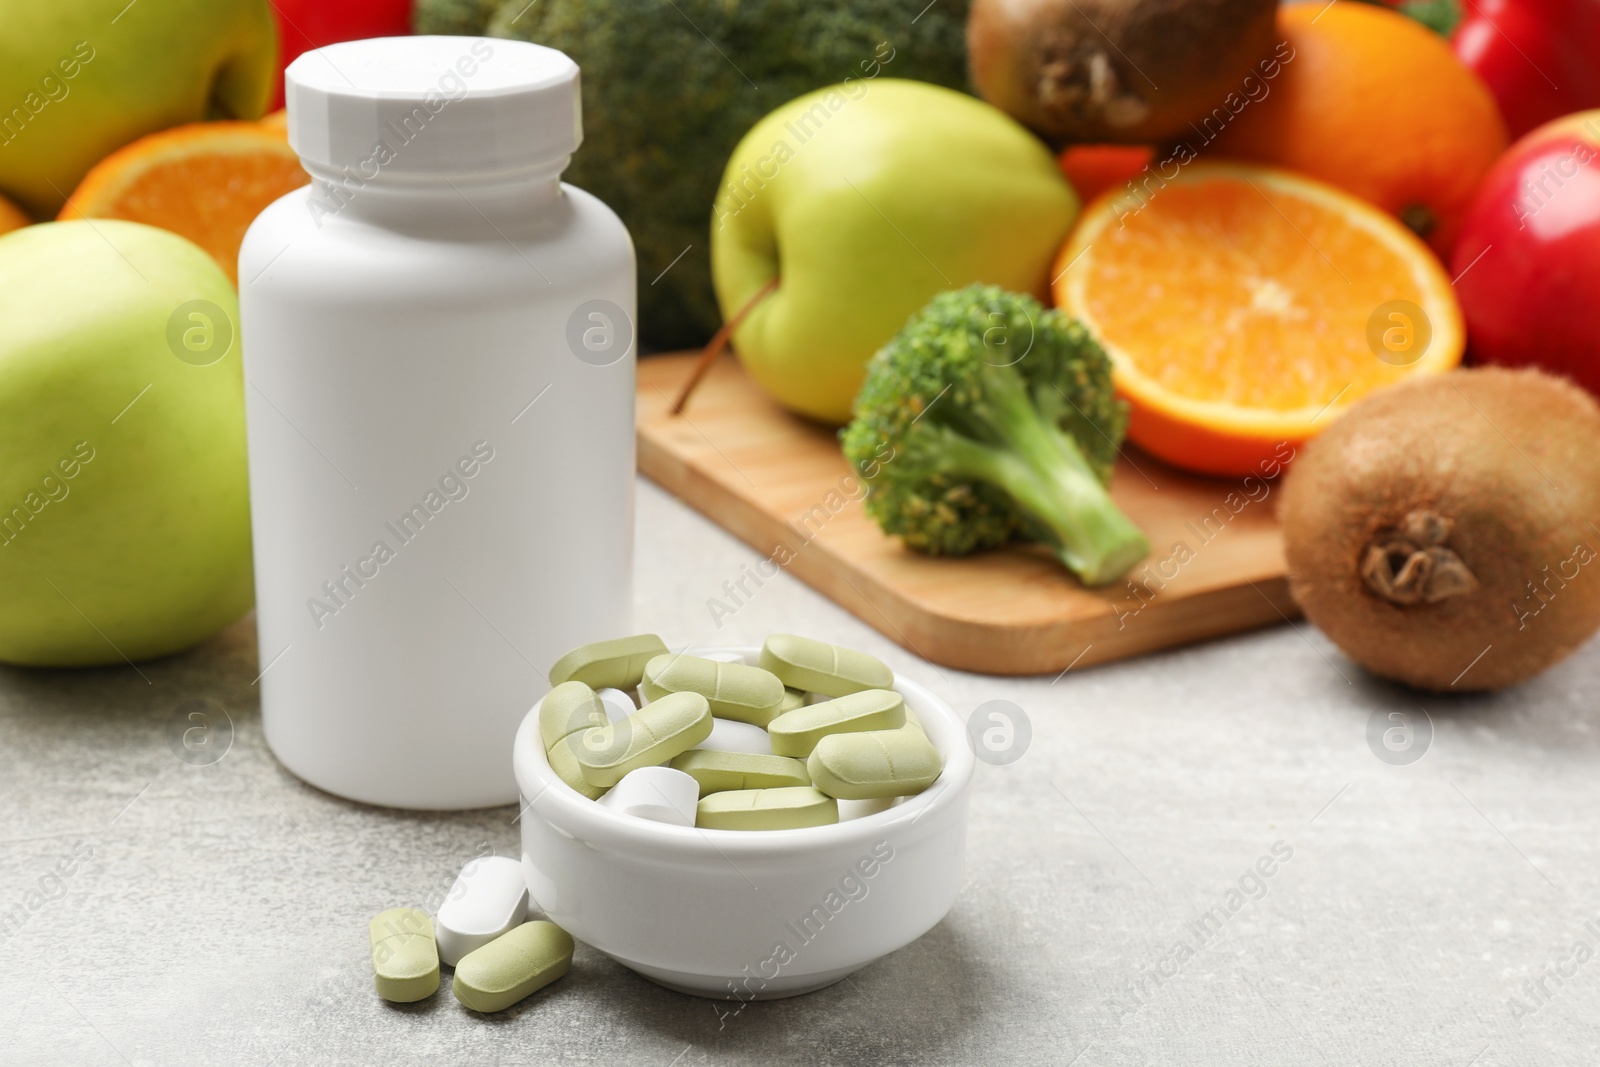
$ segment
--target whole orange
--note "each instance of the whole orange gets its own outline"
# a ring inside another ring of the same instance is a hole
[[[1506,130],[1492,96],[1476,75],[1461,65],[1444,39],[1407,17],[1384,8],[1351,0],[1337,0],[1329,5],[1314,2],[1281,8],[1278,29],[1293,51],[1265,92],[1240,109],[1206,150],[1217,155],[1269,164],[1302,172],[1364,198],[1401,219],[1443,256],[1448,256],[1479,183],[1507,143]]]

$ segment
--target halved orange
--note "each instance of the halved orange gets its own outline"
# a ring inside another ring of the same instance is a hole
[[[220,121],[185,125],[146,136],[114,152],[90,170],[59,213],[59,219],[114,218],[150,224],[184,236],[208,251],[236,283],[238,250],[249,225],[262,210],[278,198],[310,180],[282,132],[274,125],[243,121]]]
[[[1117,390],[1131,403],[1130,439],[1146,451],[1181,468],[1223,476],[1257,473],[1321,430],[1358,397],[1412,375],[1448,370],[1461,362],[1466,334],[1450,280],[1428,248],[1390,215],[1328,185],[1283,171],[1243,165],[1198,164],[1154,169],[1138,188],[1108,191],[1088,206],[1056,262],[1053,286],[1056,304],[1081,320],[1111,356]]]

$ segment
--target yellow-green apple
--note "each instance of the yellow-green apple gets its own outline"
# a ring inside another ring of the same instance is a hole
[[[1045,146],[1006,114],[972,97],[924,83],[883,79],[852,81],[802,96],[778,108],[755,125],[733,151],[714,207],[711,228],[713,278],[724,319],[731,318],[776,279],[776,289],[758,299],[734,333],[734,346],[749,373],[773,396],[797,413],[836,424],[846,420],[869,357],[937,292],[981,282],[1046,298],[1050,263],[1077,214],[1078,200]]]
[[[184,238],[142,224],[109,220],[43,223],[0,237],[0,509],[0,660],[23,665],[64,666],[122,663],[175,652],[204,639],[248,610],[253,600],[241,358],[237,335],[237,301],[230,282],[208,254]]]
[[[214,118],[258,118],[269,98],[275,73],[277,29],[267,0],[0,0],[0,192],[38,215],[53,215],[90,167],[116,149],[148,133],[180,124]]]

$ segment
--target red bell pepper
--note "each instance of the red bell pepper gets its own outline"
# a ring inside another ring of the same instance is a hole
[[[1513,139],[1558,116],[1600,106],[1600,0],[1462,0],[1463,17],[1451,40],[1457,56],[1487,84],[1498,103]]]
[[[302,53],[325,45],[367,38],[405,35],[410,33],[412,1],[408,0],[272,0],[279,28],[280,74],[269,111],[283,106],[282,70]]]

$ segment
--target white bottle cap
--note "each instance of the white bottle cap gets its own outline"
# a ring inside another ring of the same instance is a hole
[[[420,36],[371,39],[335,44],[301,54],[286,70],[289,143],[308,165],[336,170],[351,168],[367,180],[378,176],[515,171],[562,161],[576,150],[582,139],[579,68],[559,50],[524,42],[493,38]]]

